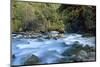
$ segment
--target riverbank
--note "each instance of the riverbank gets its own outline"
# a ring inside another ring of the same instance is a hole
[[[31,32],[13,32],[12,34],[12,38],[21,38],[32,39],[42,37],[47,39],[54,38],[55,39],[60,38],[64,38],[66,36],[63,36],[67,33],[66,32],[62,32],[56,31],[45,32],[41,31],[40,33],[38,32],[39,33]],[[82,37],[95,37],[96,35],[97,34],[93,35],[88,33],[82,33],[82,35],[81,33]],[[68,33],[66,34],[70,34],[72,33]]]

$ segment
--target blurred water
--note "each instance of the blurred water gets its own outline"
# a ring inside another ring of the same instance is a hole
[[[32,54],[36,55],[41,61],[41,64],[48,63],[58,63],[58,60],[62,58],[63,58],[65,57],[61,55],[64,51],[71,48],[70,45],[71,45],[77,41],[83,45],[83,46],[88,45],[92,47],[95,47],[95,37],[91,37],[85,38],[87,37],[82,37],[82,35],[78,34],[67,34],[66,33],[65,38],[60,38],[56,40],[52,39],[43,39],[43,41],[38,40],[38,38],[34,39],[25,39],[21,38],[23,39],[13,38],[12,41],[12,55],[13,53],[16,57],[14,60],[13,58],[12,65],[23,65],[23,60],[21,59],[25,57],[26,56],[27,58],[27,55]]]

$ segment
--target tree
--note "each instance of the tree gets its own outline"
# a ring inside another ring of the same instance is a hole
[[[95,28],[96,24],[96,7],[95,6],[83,5],[61,5],[59,8],[59,12],[63,13],[62,14],[63,19],[65,26],[65,28],[67,32],[76,33],[89,33],[94,35],[95,34],[95,30],[96,26]]]

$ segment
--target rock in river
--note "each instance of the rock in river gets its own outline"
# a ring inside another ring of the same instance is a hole
[[[38,57],[34,55],[33,55],[27,59],[24,63],[24,65],[28,65],[39,64],[40,61]]]
[[[64,56],[73,56],[71,55],[76,54],[83,48],[81,44],[77,43],[74,43],[71,47],[71,48],[65,50],[62,54]]]

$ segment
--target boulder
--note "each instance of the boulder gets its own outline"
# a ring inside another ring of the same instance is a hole
[[[74,43],[71,47],[65,50],[62,54],[62,55],[67,56],[72,56],[73,54],[77,54],[81,49],[82,51],[82,47],[83,48],[81,44],[77,43]]]
[[[86,51],[82,50],[81,50],[76,54],[74,54],[68,58],[71,59],[69,61],[75,62],[88,61],[87,57],[88,59],[88,55]]]
[[[83,50],[79,50],[81,51],[77,54],[84,57],[85,57],[89,56],[88,55],[86,51]]]
[[[42,42],[46,39],[41,38],[37,38],[37,40],[40,42]]]
[[[34,55],[30,56],[29,59],[28,57],[24,63],[24,65],[28,65],[39,64],[40,61],[38,57]]]
[[[89,60],[87,61],[95,61],[96,59],[96,53],[94,52],[89,52],[88,55]]]
[[[94,51],[92,52],[96,51],[95,48],[96,47],[90,47],[89,45],[85,45],[83,48],[83,50],[87,51],[88,52]]]
[[[77,54],[75,58],[76,60],[74,61],[88,61],[88,55],[86,51],[82,50],[80,50],[78,54]]]
[[[14,59],[17,57],[13,54],[12,57]]]
[[[59,33],[58,31],[52,31],[48,34],[52,37],[57,37]]]
[[[70,56],[70,60],[69,61],[73,60],[73,62],[78,62],[91,61],[95,61],[96,60],[96,56],[95,52],[87,52],[83,50],[81,50],[75,55]]]
[[[62,34],[64,33],[60,34],[59,33],[58,38],[64,38],[64,34]]]

